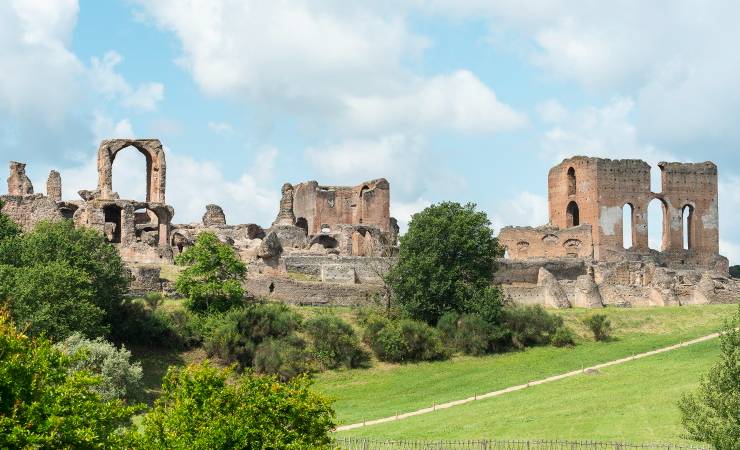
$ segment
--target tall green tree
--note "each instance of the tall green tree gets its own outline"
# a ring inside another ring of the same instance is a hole
[[[727,323],[720,338],[721,357],[702,380],[697,391],[683,396],[679,403],[683,425],[692,439],[712,444],[718,450],[740,450],[740,328],[740,306],[733,319]]]
[[[82,449],[105,448],[128,448],[130,436],[122,428],[140,408],[125,406],[120,400],[105,400],[95,391],[101,381],[85,371],[70,371],[72,359],[57,349],[44,337],[31,338],[18,331],[6,312],[0,312],[0,448],[69,448]]]
[[[392,267],[387,276],[387,281],[397,302],[414,318],[434,325],[444,313],[451,311],[462,313],[476,312],[490,322],[496,322],[500,319],[501,303],[500,292],[490,284],[496,267],[496,258],[504,255],[503,250],[494,236],[490,221],[484,212],[477,211],[474,204],[463,205],[453,202],[443,202],[429,207],[412,217],[407,233],[401,237],[398,262]]]
[[[177,257],[177,264],[187,266],[180,274],[175,284],[176,291],[187,298],[187,307],[195,312],[218,311],[225,311],[242,303],[244,295],[244,290],[241,284],[247,271],[246,266],[231,247],[219,241],[215,234],[206,232],[199,234],[194,245]]]
[[[310,391],[308,378],[301,376],[287,383],[278,382],[274,377],[258,376],[247,373],[229,379],[233,374],[231,369],[217,369],[204,364],[180,369],[171,367],[164,379],[161,396],[144,420],[143,444],[144,448],[179,449],[315,449],[330,448],[331,439],[329,435],[334,426],[334,413],[328,400]]]
[[[64,339],[72,333],[78,331],[89,337],[105,335],[121,321],[121,305],[128,288],[129,278],[116,248],[108,244],[100,234],[92,230],[82,228],[78,229],[69,221],[55,222],[39,222],[31,232],[19,235],[13,234],[0,241],[0,301],[6,302],[18,326],[27,327],[30,334],[44,333],[55,340]],[[0,214],[0,224],[4,216]]]

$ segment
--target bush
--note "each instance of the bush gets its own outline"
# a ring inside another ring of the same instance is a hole
[[[112,335],[113,342],[132,345],[140,345],[184,349],[190,348],[202,342],[201,320],[197,315],[181,310],[167,311],[160,309],[153,311],[147,308],[141,301],[131,300],[125,300],[120,309],[120,317]]]
[[[718,450],[735,450],[739,448],[740,436],[740,347],[740,305],[734,318],[726,324],[720,337],[720,358],[701,380],[698,391],[684,395],[679,402],[682,422],[691,439],[709,443]]]
[[[460,317],[458,324],[458,329],[454,341],[456,348],[468,355],[479,356],[492,352],[495,348],[496,327],[477,315],[471,314],[467,314]]]
[[[375,326],[373,333],[367,334],[372,350],[381,361],[400,362],[425,361],[443,359],[448,356],[444,348],[438,331],[423,322],[406,319],[392,321],[388,320],[379,328],[381,321],[374,322]]]
[[[152,310],[156,310],[164,301],[164,295],[160,292],[149,292],[144,296],[144,300],[149,308]]]
[[[276,339],[270,338],[264,341],[256,347],[254,356],[253,369],[258,373],[275,375],[282,381],[289,380],[301,374],[310,372],[309,356],[305,349],[305,342],[297,336]]]
[[[164,379],[161,397],[156,401],[155,406],[144,418],[142,443],[138,446],[146,448],[191,449],[226,449],[239,448],[248,449],[279,448],[292,449],[315,448],[330,448],[331,439],[330,433],[334,426],[333,413],[329,400],[310,391],[310,381],[305,377],[298,377],[288,383],[280,383],[275,378],[245,374],[234,378],[232,383],[227,381],[231,374],[228,369],[218,370],[205,364],[181,369],[171,367]]]
[[[252,366],[257,346],[266,340],[271,338],[278,339],[290,337],[298,330],[301,324],[301,316],[283,304],[256,304],[234,309],[222,314],[216,314],[206,319],[204,326],[204,342],[206,350],[210,355],[215,355],[228,362],[235,362],[239,364],[240,368]]]
[[[126,433],[120,427],[129,422],[131,417],[140,408],[126,406],[119,400],[106,400],[97,392],[100,380],[86,371],[71,371],[71,358],[55,348],[47,338],[30,338],[17,331],[7,312],[0,312],[0,448],[128,448]]]
[[[451,311],[442,315],[438,321],[437,326],[443,340],[449,343],[454,343],[457,338],[458,322],[460,318],[460,314]]]
[[[553,346],[558,347],[567,347],[575,345],[575,335],[571,329],[565,326],[561,326],[556,329],[555,333],[551,336],[550,342]]]
[[[452,311],[461,313],[478,313],[491,323],[495,323],[501,307],[500,292],[490,284],[496,267],[496,258],[503,255],[503,250],[494,236],[491,224],[484,212],[476,211],[473,204],[462,205],[451,201],[430,206],[412,217],[407,233],[401,237],[398,261],[390,270],[386,278],[395,298],[411,317],[434,325],[445,312]]]
[[[222,312],[243,304],[244,292],[241,283],[246,273],[246,266],[231,247],[219,241],[215,234],[209,233],[202,233],[197,236],[195,244],[176,257],[177,264],[187,266],[179,275],[175,284],[176,291],[188,299],[187,306],[191,311],[200,312]]]
[[[340,367],[354,368],[367,366],[369,361],[369,355],[361,346],[359,340],[351,326],[339,318],[332,316],[320,316],[307,320],[304,324],[304,329],[311,342],[310,351],[313,357],[323,369],[334,369]]]
[[[85,370],[100,377],[100,384],[93,389],[104,399],[109,400],[118,399],[132,401],[140,399],[142,386],[142,369],[140,363],[130,363],[131,353],[123,347],[119,350],[112,344],[101,338],[93,340],[87,339],[79,333],[75,333],[60,343],[56,344],[56,348],[72,356],[72,362],[70,370],[75,371]]]
[[[511,344],[515,347],[520,349],[528,346],[541,345],[545,345],[549,343],[556,330],[563,325],[563,319],[559,316],[549,313],[542,306],[536,305],[534,306],[514,306],[505,308],[503,313],[504,326],[511,336]]]
[[[592,332],[596,341],[605,341],[609,339],[612,332],[611,323],[607,316],[602,314],[594,314],[584,319],[583,322]]]

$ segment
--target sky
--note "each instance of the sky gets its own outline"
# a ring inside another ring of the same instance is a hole
[[[404,229],[412,213],[438,201],[473,202],[490,217],[496,229],[506,225],[539,225],[547,223],[547,170],[572,155],[643,159],[655,166],[658,161],[714,162],[720,167],[720,252],[740,264],[740,88],[740,61],[733,43],[740,42],[740,3],[731,1],[633,1],[357,0],[260,0],[7,0],[0,3],[0,158],[25,162],[37,192],[43,192],[49,169],[61,171],[65,199],[77,198],[77,190],[96,188],[96,151],[101,138],[160,138],[167,154],[167,202],[176,208],[175,223],[199,222],[208,202],[223,206],[229,223],[257,223],[268,226],[277,214],[281,184],[315,180],[322,184],[356,185],[367,179],[386,177],[391,184],[391,211]],[[144,156],[134,150],[122,152],[114,164],[113,187],[124,198],[145,198]],[[654,247],[659,240],[661,213],[651,210],[649,234]]]

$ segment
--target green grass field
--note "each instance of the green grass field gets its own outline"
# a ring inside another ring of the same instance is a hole
[[[641,443],[652,442],[681,442],[683,432],[676,403],[681,394],[695,388],[701,375],[707,372],[719,355],[718,339],[604,369],[598,373],[581,375],[493,398],[395,422],[367,427],[342,433],[337,433],[337,437],[368,437],[388,439],[505,439],[509,438],[617,441]]]
[[[608,315],[615,329],[614,340],[603,343],[593,342],[580,322],[582,318],[595,312],[590,310],[568,310],[556,311],[579,335],[578,345],[572,348],[538,347],[524,351],[483,357],[456,357],[447,361],[402,365],[385,364],[375,361],[373,368],[327,372],[317,375],[315,389],[334,398],[338,422],[344,424],[388,416],[474,395],[569,371],[669,345],[718,331],[724,322],[737,309],[736,305],[696,306],[652,308],[607,308],[600,312]],[[385,437],[380,427],[366,429],[374,436]],[[459,437],[474,437],[462,432]]]

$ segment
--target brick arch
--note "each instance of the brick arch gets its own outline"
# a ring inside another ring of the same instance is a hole
[[[156,139],[116,139],[112,140],[102,140],[98,152],[98,189],[102,198],[111,198],[113,193],[112,188],[112,167],[118,152],[129,147],[133,147],[144,155],[146,160],[147,197],[145,202],[158,203],[165,203],[166,171],[165,155],[160,141]]]

